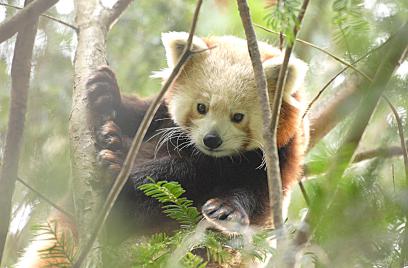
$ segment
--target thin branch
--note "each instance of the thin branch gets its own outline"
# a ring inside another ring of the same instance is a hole
[[[35,20],[43,13],[59,1],[57,0],[36,0],[31,2],[21,10],[12,17],[6,20],[0,24],[0,43],[1,43],[10,38],[16,33],[22,30],[27,26],[32,24],[33,20]]]
[[[387,147],[382,147],[374,149],[364,151],[356,153],[356,155],[355,155],[352,163],[357,163],[375,158],[389,158],[403,155],[403,149],[399,146],[391,146]],[[320,174],[321,173],[312,172],[309,170],[307,165],[305,165],[304,168],[304,172],[305,176],[311,176]],[[408,144],[408,140],[407,139],[406,144]]]
[[[105,19],[105,22],[107,29],[110,29],[124,11],[129,6],[132,1],[133,0],[118,0],[114,5],[112,8],[107,10],[108,12]]]
[[[387,103],[390,107],[393,113],[397,123],[398,131],[400,139],[401,146],[403,158],[404,158],[405,176],[407,184],[408,186],[408,154],[405,139],[402,121],[396,109],[389,99],[384,95],[382,95],[383,98]]]
[[[398,131],[400,138],[401,147],[403,154],[404,161],[405,173],[406,186],[408,187],[408,154],[405,141],[403,126],[402,121],[396,109],[390,100],[384,95],[382,95],[382,96],[388,104],[390,107],[393,113],[397,123]],[[401,249],[401,259],[400,263],[401,267],[404,267],[408,261],[408,225],[406,224],[404,229],[402,242]]]
[[[57,18],[47,14],[41,14],[40,17],[43,17],[54,21],[68,27],[72,29],[76,32],[78,31],[78,28],[75,26],[69,23]],[[13,5],[5,3],[1,3],[0,1],[0,6],[10,7],[11,8],[18,9],[20,10],[24,8]]]
[[[91,249],[109,214],[116,200],[127,180],[130,174],[132,166],[135,160],[141,144],[149,126],[166,92],[170,88],[184,66],[191,56],[191,50],[192,42],[196,27],[200,10],[202,4],[202,0],[198,0],[197,3],[186,47],[180,59],[172,71],[168,79],[153,102],[149,107],[143,119],[133,140],[130,148],[121,170],[114,182],[103,206],[95,221],[95,226],[88,242],[84,246],[76,262],[73,267],[76,268],[80,268],[82,263]]]
[[[403,149],[399,146],[389,146],[391,147],[380,148],[364,151],[356,154],[354,158],[353,163],[357,163],[363,161],[378,157],[389,158],[396,156],[400,156],[403,155]]]
[[[301,191],[303,197],[307,206],[309,207],[310,205],[310,199],[307,193],[303,183],[302,180],[299,180],[298,184]]]
[[[307,115],[314,103],[320,98],[323,93],[328,87],[335,79],[346,71],[349,67],[349,65],[348,65],[345,67],[327,82],[314,98],[312,100],[308,105],[302,117],[303,118]],[[368,56],[382,47],[391,39],[388,39],[387,41],[378,46],[373,49],[372,49],[355,61],[351,63],[351,65],[355,65],[356,64]]]
[[[53,207],[73,220],[75,219],[73,214],[67,211],[63,208],[52,201],[39,191],[35,189],[26,182],[20,178],[17,178],[18,183],[19,182],[31,191],[36,194],[39,198],[43,200],[51,206]]]
[[[364,89],[364,97],[356,113],[357,116],[353,119],[345,140],[339,149],[332,167],[328,173],[328,178],[341,178],[346,167],[345,163],[350,163],[353,157],[355,151],[368,124],[372,114],[393,72],[395,67],[408,42],[408,22],[398,31],[397,38],[393,38],[387,48],[387,54],[381,57],[382,60],[377,69],[374,80],[370,86]]]
[[[347,67],[352,69],[358,73],[366,79],[371,82],[372,78],[368,75],[362,71],[352,65],[356,63],[349,63],[332,53],[327,50],[307,41],[297,38],[295,40],[300,43],[309,46],[318,50],[326,54]],[[280,35],[281,33],[274,31],[263,26],[262,25],[254,24],[257,27],[267,32],[275,34]],[[285,36],[286,37],[287,36],[283,34],[283,36]]]
[[[263,68],[260,54],[254,29],[252,25],[249,8],[246,0],[237,0],[240,16],[245,32],[247,41],[248,49],[252,64],[258,93],[261,103],[263,119],[263,137],[265,144],[265,154],[267,170],[269,197],[269,202],[274,225],[277,230],[283,227],[282,211],[282,187],[279,163],[276,133],[276,124],[274,129],[271,128],[272,122],[272,111],[269,103],[270,98],[267,86],[267,83]]]
[[[8,128],[6,135],[3,164],[0,176],[0,240],[0,260],[2,260],[3,253],[10,221],[12,202],[12,198],[18,173],[19,159],[25,123],[25,116],[27,105],[28,92],[30,84],[31,63],[35,38],[37,30],[38,20],[38,16],[28,19],[30,24],[17,34],[11,70],[11,91]]]
[[[341,88],[332,94],[328,100],[324,102],[324,106],[320,107],[318,111],[313,111],[313,113],[309,113],[310,121],[310,139],[308,149],[309,150],[338,124],[343,119],[358,107],[358,105],[361,99],[361,90],[365,85],[365,81],[356,75],[352,75],[346,79]]]

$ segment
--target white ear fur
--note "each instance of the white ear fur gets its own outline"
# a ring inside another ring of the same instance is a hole
[[[298,102],[292,95],[292,93],[296,92],[304,81],[305,77],[308,67],[306,63],[301,60],[294,57],[291,57],[288,64],[288,69],[286,81],[283,98],[284,101],[296,107],[300,108]],[[275,89],[279,74],[280,68],[283,62],[283,57],[275,57],[265,61],[263,64],[264,71],[269,85],[273,84]]]
[[[166,33],[162,33],[162,42],[165,48],[168,65],[170,67],[174,67],[178,61],[187,43],[187,38],[188,40],[189,33],[185,32],[168,32]],[[208,47],[206,43],[200,38],[194,35],[192,43],[192,51],[207,49]]]

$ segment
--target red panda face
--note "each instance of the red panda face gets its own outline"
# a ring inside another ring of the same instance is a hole
[[[262,127],[263,127],[262,113],[254,79],[252,66],[249,57],[245,40],[230,36],[206,38],[205,40],[194,36],[192,50],[201,52],[195,54],[185,65],[179,76],[166,96],[166,101],[170,115],[175,123],[182,128],[196,148],[208,155],[216,157],[230,156],[245,151],[263,147]],[[301,108],[294,96],[303,79],[306,69],[305,64],[299,60],[293,59],[290,64],[284,96],[284,103],[278,129],[278,145],[286,144],[298,127]],[[166,52],[169,68],[155,75],[166,81],[168,74],[177,62],[183,51],[188,35],[187,33],[166,33],[162,37]],[[264,68],[268,83],[269,94],[273,94],[282,59],[280,51],[260,41],[259,46],[265,57]]]
[[[176,84],[172,96],[167,100],[170,113],[173,120],[186,131],[195,147],[204,153],[215,157],[230,156],[248,150],[257,148],[261,146],[260,137],[256,137],[257,131],[253,131],[258,127],[262,128],[262,120],[260,111],[256,98],[251,100],[244,94],[237,94],[236,89],[236,85],[231,85],[225,88],[221,88],[222,84],[217,85],[216,80],[202,85],[198,88],[186,81],[181,80]]]

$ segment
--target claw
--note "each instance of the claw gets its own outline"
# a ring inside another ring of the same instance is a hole
[[[210,222],[214,224],[216,228],[229,232],[240,232],[241,228],[249,225],[249,218],[246,212],[240,204],[231,201],[227,199],[214,198],[207,201],[202,208],[202,212],[205,218]]]

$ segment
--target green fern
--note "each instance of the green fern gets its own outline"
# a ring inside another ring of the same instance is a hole
[[[181,262],[185,268],[204,268],[207,266],[207,262],[206,262],[200,257],[191,253],[192,252],[188,252],[184,257]]]
[[[188,228],[196,225],[201,218],[200,214],[197,209],[198,208],[193,207],[193,202],[184,197],[180,197],[185,191],[178,182],[170,182],[164,181],[154,182],[154,179],[148,178],[153,182],[139,186],[139,189],[143,191],[147,196],[155,198],[159,202],[164,204],[163,208],[163,212],[169,217],[179,222],[183,228]]]
[[[35,236],[38,241],[45,240],[52,241],[54,245],[46,249],[39,250],[39,254],[41,259],[50,261],[47,267],[58,267],[65,268],[72,267],[76,251],[75,248],[75,243],[72,234],[64,232],[58,232],[58,226],[56,222],[48,222],[45,224],[32,226],[33,231],[35,231]],[[56,258],[59,259],[58,263],[54,262]]]
[[[163,204],[163,210],[166,215],[182,224],[183,228],[171,236],[161,233],[153,235],[147,242],[141,243],[134,248],[134,252],[136,252],[134,267],[166,267],[168,261],[177,248],[184,243],[186,239],[194,233],[198,222],[202,218],[198,210],[193,206],[193,202],[181,196],[186,192],[178,182],[157,181],[156,183],[153,179],[149,178],[151,182],[138,187],[148,196],[154,198],[159,202]],[[263,260],[267,253],[273,252],[266,241],[270,236],[270,231],[263,231],[254,235],[252,239],[253,243],[250,245],[244,244],[244,239],[240,234],[232,237],[214,231],[206,230],[204,239],[196,242],[196,244],[189,245],[190,251],[180,260],[180,265],[187,268],[202,268],[207,266],[207,262],[192,252],[198,249],[205,249],[208,261],[219,264],[227,264],[232,261],[233,252],[238,252],[246,258],[255,258]]]

